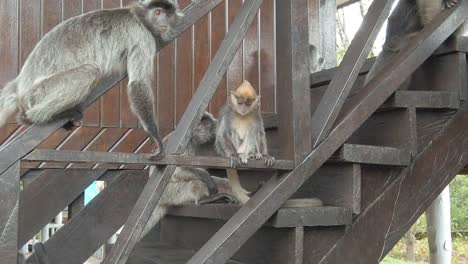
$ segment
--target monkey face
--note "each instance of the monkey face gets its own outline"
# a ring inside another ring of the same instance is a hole
[[[239,114],[243,116],[248,114],[258,106],[259,98],[259,96],[253,97],[255,98],[249,97],[245,97],[237,95],[233,92],[230,97],[231,104],[233,108]]]
[[[165,41],[167,41],[171,39],[174,32],[174,28],[182,21],[183,15],[178,8],[177,2],[174,0],[145,0],[140,2],[145,6],[146,12],[146,16],[145,18],[154,31],[160,34],[161,38]]]

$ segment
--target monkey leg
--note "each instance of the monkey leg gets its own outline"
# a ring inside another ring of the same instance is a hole
[[[149,134],[153,140],[153,141],[157,143],[159,148],[150,159],[153,160],[159,160],[164,156],[165,152],[163,143],[159,135],[158,127],[154,110],[154,106],[153,95],[151,90],[151,86],[141,81],[131,81],[128,86],[128,95],[131,105],[132,110],[137,116],[144,128]]]
[[[51,76],[44,79],[35,84],[31,89],[33,92],[29,101],[38,102],[24,112],[25,118],[33,123],[38,123],[42,124],[55,120],[53,119],[65,116],[72,119],[81,117],[75,113],[73,115],[69,114],[76,111],[87,97],[100,76],[100,71],[97,65],[91,64],[87,64],[79,67],[64,71]]]
[[[228,177],[229,183],[231,186],[233,195],[241,204],[245,204],[250,198],[247,194],[248,192],[241,186],[237,170],[233,169],[226,169],[226,170]]]

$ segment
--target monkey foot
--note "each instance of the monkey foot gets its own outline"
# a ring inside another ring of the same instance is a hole
[[[265,155],[263,156],[265,160],[265,164],[267,167],[271,167],[272,166],[275,159],[274,157],[267,155]]]
[[[159,152],[157,152],[150,156],[149,160],[153,161],[157,161],[162,159],[165,155],[165,153],[163,152],[157,151]]]
[[[199,201],[199,204],[220,203],[239,204],[239,202],[234,196],[224,193],[217,193],[219,194],[212,195],[208,197],[204,198]]]
[[[445,7],[447,8],[451,8],[457,4],[458,4],[459,0],[446,0],[445,3]]]
[[[61,127],[64,129],[68,131],[72,131],[76,126],[74,122],[72,121],[70,121],[66,123]]]

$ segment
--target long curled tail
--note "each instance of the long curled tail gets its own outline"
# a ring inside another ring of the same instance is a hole
[[[17,111],[17,85],[15,81],[13,81],[9,83],[0,91],[0,127],[4,126],[6,123],[9,117]]]

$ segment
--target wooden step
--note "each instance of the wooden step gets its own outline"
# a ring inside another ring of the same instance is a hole
[[[147,241],[143,240],[142,242],[137,245],[127,261],[127,264],[184,264],[195,254],[196,250],[173,245],[166,243],[154,241],[155,240]],[[229,260],[226,264],[243,264],[243,263],[236,261]]]
[[[411,107],[429,109],[458,109],[460,106],[460,98],[459,94],[455,92],[439,91],[421,91],[401,90],[394,93],[395,94],[390,98],[382,105],[381,109],[385,110],[391,108],[402,108]]]
[[[315,226],[335,226],[348,225],[352,223],[352,210],[347,208],[323,206],[324,207],[298,208],[282,208],[271,218],[267,221],[266,226],[280,228],[306,226],[310,227]],[[189,205],[178,207],[174,207],[169,210],[168,214],[174,216],[213,219],[227,221],[240,209],[240,205],[224,204],[210,204],[206,205]]]
[[[410,152],[406,149],[395,148],[391,147],[377,146],[368,145],[352,144],[344,144],[331,158],[328,162],[342,162],[353,163],[370,164],[379,165],[402,166],[407,166],[410,161]]]

